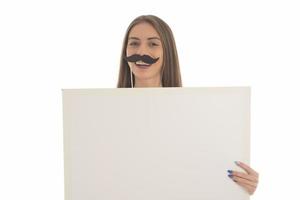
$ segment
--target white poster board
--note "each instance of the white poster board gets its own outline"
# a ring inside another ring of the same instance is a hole
[[[222,200],[249,200],[249,194],[227,176],[227,169],[243,171],[234,164],[235,159],[249,164],[250,150],[250,87],[186,87],[184,88],[131,88],[99,89],[63,89],[63,109],[65,176],[65,200]]]

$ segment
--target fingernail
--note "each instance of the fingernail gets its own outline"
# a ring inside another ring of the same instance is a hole
[[[227,172],[231,174],[233,171],[231,170],[227,170]]]
[[[231,174],[229,174],[228,177],[232,178],[234,176]]]
[[[240,164],[239,161],[235,161],[235,164],[239,165]]]

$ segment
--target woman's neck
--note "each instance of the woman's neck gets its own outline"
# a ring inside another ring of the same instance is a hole
[[[162,87],[162,83],[161,83],[160,79],[155,80],[151,79],[147,80],[142,80],[136,79],[135,82],[134,88],[135,86],[135,88],[142,87]]]

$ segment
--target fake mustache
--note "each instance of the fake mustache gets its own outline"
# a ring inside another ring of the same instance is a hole
[[[143,61],[143,62],[148,64],[152,64],[156,63],[159,59],[159,57],[157,58],[152,58],[152,57],[148,55],[144,55],[142,56],[138,54],[133,54],[133,55],[126,57],[125,58],[126,61],[130,62],[134,62],[134,63],[138,61]]]

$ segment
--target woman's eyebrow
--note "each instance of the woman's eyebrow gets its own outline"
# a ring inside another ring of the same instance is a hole
[[[138,37],[130,37],[127,39],[131,39],[140,40]]]
[[[148,40],[155,39],[160,40],[160,38],[158,37],[149,37]]]
[[[150,37],[146,39],[150,40],[155,39],[160,40],[160,38],[158,37]],[[140,40],[140,38],[136,37],[130,37],[127,39],[131,40],[129,39]]]

